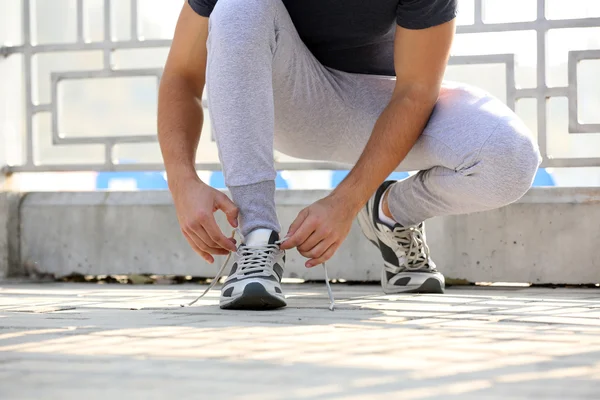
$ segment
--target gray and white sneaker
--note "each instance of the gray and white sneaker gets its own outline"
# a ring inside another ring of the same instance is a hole
[[[228,277],[222,286],[220,300],[220,309],[236,309],[263,310],[274,309],[286,306],[286,302],[280,285],[283,274],[285,263],[285,252],[279,248],[279,236],[277,232],[264,229],[260,229],[252,232],[245,238],[245,242],[240,244],[236,253],[234,253],[234,263]]]
[[[384,260],[384,267],[382,271],[381,282],[384,293],[388,294],[405,293],[444,293],[445,283],[444,276],[436,270],[435,264],[430,257],[423,223],[407,227],[397,224],[392,228],[381,222],[378,216],[379,202],[388,187],[396,181],[386,181],[379,188],[375,194],[361,211],[358,216],[358,221],[365,235],[380,251]]]

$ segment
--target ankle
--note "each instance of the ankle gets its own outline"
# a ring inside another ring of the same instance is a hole
[[[385,192],[383,196],[382,195],[381,206],[382,212],[384,216],[388,218],[393,219],[393,216],[389,208],[388,197],[390,192],[391,186],[385,191]]]
[[[389,227],[392,228],[397,224],[390,212],[388,204],[388,196],[390,191],[391,185],[385,192],[381,198],[379,206],[378,219],[383,223]]]

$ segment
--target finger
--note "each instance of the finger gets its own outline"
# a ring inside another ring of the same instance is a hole
[[[301,254],[308,253],[320,243],[325,240],[329,239],[330,233],[325,231],[321,229],[319,229],[314,232],[307,238],[305,242],[298,246],[298,250]],[[329,245],[335,241],[333,240],[329,240]],[[323,252],[327,249],[325,248]],[[311,258],[313,257],[308,257]]]
[[[297,230],[302,224],[307,217],[308,217],[309,213],[307,208],[303,209],[303,211],[302,209],[296,218],[290,226],[286,235],[286,237],[291,237]]]
[[[211,214],[210,218],[205,219],[203,226],[205,230],[208,235],[218,247],[234,252],[237,250],[235,245],[233,244],[231,240],[224,235],[216,223],[214,218]]]
[[[307,261],[305,265],[307,268],[311,268],[318,265],[322,264],[329,260],[335,253],[336,251],[339,246],[337,242],[332,245],[325,251],[323,255],[317,258]]]
[[[224,194],[220,193],[216,200],[216,204],[217,208],[221,210],[226,214],[228,222],[232,227],[237,228],[238,226],[238,222],[239,210],[235,204]]]
[[[188,233],[183,229],[182,228],[182,233],[193,249],[199,253],[203,254],[207,253],[204,249],[205,246],[203,242],[192,233]]]
[[[210,214],[199,214],[195,219],[190,222],[186,223],[182,225],[182,229],[196,244],[199,247],[205,252],[208,252],[209,248],[219,248],[222,246],[218,246],[205,232],[203,225],[208,218],[215,218]]]
[[[318,228],[318,224],[315,218],[307,217],[309,218],[304,219],[302,224],[295,232],[295,233],[282,243],[282,249],[290,249],[298,246],[304,243],[313,232]]]
[[[185,231],[182,231],[184,236],[194,251],[197,253],[204,259],[208,262],[212,264],[214,262],[214,258],[208,253],[202,250],[191,238]]]
[[[195,231],[190,233],[191,238],[197,237],[198,240],[196,240],[197,243],[202,250],[211,254],[225,255],[229,253],[229,250],[224,249],[219,244],[215,243],[212,239],[206,232],[204,228],[200,228]]]
[[[315,259],[321,257],[326,251],[335,241],[326,239],[320,242],[315,246],[309,250],[300,252],[301,255],[309,259]]]

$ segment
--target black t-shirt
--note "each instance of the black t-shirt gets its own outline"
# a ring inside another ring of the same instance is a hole
[[[319,61],[325,66],[347,72],[368,74],[395,75],[393,57],[393,44],[396,25],[409,29],[423,29],[442,24],[453,19],[456,14],[457,0],[282,0],[285,5],[302,40]],[[218,0],[188,0],[192,9],[200,15],[208,18]]]

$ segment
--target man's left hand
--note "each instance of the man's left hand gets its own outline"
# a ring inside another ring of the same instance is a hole
[[[343,196],[337,197],[331,195],[314,203],[301,211],[290,227],[286,239],[281,245],[281,249],[285,250],[296,247],[301,255],[309,259],[305,265],[307,269],[323,263],[332,257],[349,233],[353,220],[357,213],[356,208],[347,201]]]

